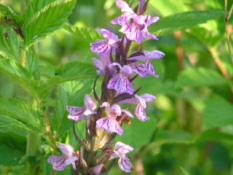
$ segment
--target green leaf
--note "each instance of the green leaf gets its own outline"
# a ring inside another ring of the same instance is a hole
[[[20,56],[20,52],[21,42],[19,38],[13,30],[12,28],[3,28],[1,25],[0,27],[0,55],[1,55],[6,58],[13,59],[19,61]]]
[[[88,42],[94,42],[98,39],[104,38],[100,35],[100,33],[95,30],[91,28],[78,27],[74,27],[70,25],[65,25],[64,27],[67,31],[71,32],[74,36],[80,39],[85,40]]]
[[[176,84],[176,87],[181,88],[179,87],[188,86],[204,86],[219,85],[226,84],[228,83],[226,79],[216,72],[212,70],[203,68],[190,68],[186,70],[182,71],[178,77]]]
[[[214,96],[207,100],[205,108],[203,112],[203,125],[208,128],[211,127],[220,127],[233,124],[233,105],[232,105],[227,101],[220,96],[216,95],[214,95]]]
[[[25,68],[34,76],[37,72],[39,68],[39,66],[35,56],[31,50],[30,50],[27,52],[25,64]]]
[[[35,18],[36,14],[37,16],[39,12],[50,4],[59,0],[32,0],[28,6],[27,7],[25,11],[22,16],[23,22],[25,26],[34,18]]]
[[[43,128],[43,124],[42,120],[43,118],[41,113],[30,104],[27,103],[21,100],[12,99],[8,99],[0,98],[0,112],[5,116],[7,116],[12,118],[16,120],[18,120],[22,122],[29,128],[33,131],[41,131]]]
[[[0,74],[2,74],[8,77],[16,83],[18,84],[24,89],[36,98],[37,98],[37,91],[35,90],[38,85],[38,82],[34,80],[32,80],[32,75],[23,67],[19,64],[12,60],[8,59],[0,59]]]
[[[142,122],[136,118],[135,118],[132,120],[130,125],[123,125],[123,130],[124,132],[122,136],[119,136],[119,134],[116,138],[117,141],[121,141],[126,144],[128,144],[133,147],[134,147],[135,150],[138,150],[139,148],[148,144],[156,127],[157,121],[153,115],[148,121]]]
[[[84,104],[84,100],[83,102],[84,96],[85,94],[89,94],[91,92],[92,88],[93,80],[91,79],[85,79],[87,80],[72,81],[64,83],[58,85],[57,91],[57,95],[55,109],[55,116],[53,122],[55,128],[59,135],[63,134],[66,131],[71,128],[72,120],[67,119],[68,113],[66,107],[67,105],[76,106],[83,106]],[[79,121],[78,126],[80,123]]]
[[[3,144],[1,144],[0,147],[0,163],[1,165],[10,166],[15,165],[19,165],[19,162],[20,160],[24,155],[25,154],[15,149],[9,147]]]
[[[209,20],[217,18],[224,15],[224,12],[220,11],[197,11],[193,12],[187,12],[176,14],[174,15],[161,18],[159,21],[153,24],[149,27],[149,31],[150,31],[157,36],[167,35],[176,31],[184,30],[195,26],[198,24],[204,23]]]
[[[4,14],[3,15],[8,17],[9,18],[17,20],[18,18],[16,13],[7,5],[0,2],[0,14]]]
[[[29,22],[25,27],[23,30],[24,38],[24,46],[26,47],[34,43],[39,40],[40,40],[62,27],[62,26],[67,20],[67,18],[70,14],[75,4],[76,0],[63,0],[65,1],[61,1],[53,3],[48,6],[42,10],[34,17]]]
[[[83,63],[78,61],[72,61],[74,62],[69,62],[60,66],[54,75],[54,77],[51,77],[47,82],[42,84],[40,88],[40,90],[41,94],[42,94],[52,88],[54,84],[62,83],[64,82],[82,79],[95,78],[96,76],[96,71],[92,64],[87,63]],[[55,75],[56,73],[56,77]]]
[[[31,131],[29,127],[28,127],[22,122],[16,119],[6,116],[0,115],[0,129],[13,129],[17,128],[18,129],[27,131]]]
[[[183,175],[191,175],[189,174],[181,167],[180,166],[181,172],[182,170]]]

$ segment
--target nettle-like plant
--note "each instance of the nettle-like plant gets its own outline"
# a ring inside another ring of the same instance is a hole
[[[100,76],[104,76],[101,87],[101,93],[100,97],[96,94],[94,85],[94,94],[95,100],[100,104],[97,104],[87,93],[84,98],[84,106],[80,107],[68,106],[66,107],[69,113],[68,118],[73,120],[73,130],[75,136],[80,145],[77,153],[72,146],[61,143],[57,143],[63,155],[59,156],[52,156],[48,159],[48,163],[52,164],[54,170],[63,170],[67,165],[72,164],[74,170],[83,174],[98,174],[107,170],[109,171],[109,167],[108,162],[117,158],[120,169],[128,173],[131,172],[131,165],[130,161],[126,155],[126,153],[133,151],[133,147],[121,142],[117,142],[114,149],[112,144],[116,135],[123,135],[123,130],[121,127],[124,123],[128,125],[134,116],[126,109],[121,109],[120,104],[135,104],[135,116],[143,122],[150,119],[146,115],[145,109],[146,107],[146,102],[151,102],[156,98],[152,95],[148,94],[143,94],[137,95],[140,89],[134,90],[132,85],[134,81],[138,76],[143,77],[151,76],[158,77],[155,73],[151,60],[156,59],[161,59],[165,54],[157,50],[149,51],[143,51],[142,45],[139,51],[129,53],[131,42],[136,41],[139,45],[142,40],[149,38],[157,40],[156,37],[148,32],[149,25],[159,20],[159,17],[152,17],[148,15],[143,15],[147,8],[148,1],[144,4],[142,0],[134,11],[125,1],[116,0],[116,5],[121,9],[122,15],[112,20],[111,24],[117,24],[121,26],[120,32],[124,34],[121,40],[111,31],[104,29],[97,29],[106,40],[98,40],[94,43],[91,43],[91,51],[99,54],[99,59],[92,58],[94,67],[96,68],[98,74],[97,78]],[[77,136],[75,127],[75,123],[85,118],[86,120],[86,126],[85,130],[86,134],[84,141]]]
[[[122,0],[116,0],[116,4],[122,14],[111,21],[112,24],[121,26],[119,32],[122,37],[121,39],[111,31],[106,29],[99,29],[95,30],[91,28],[73,26],[67,23],[67,19],[76,5],[76,0],[23,0],[13,2],[22,8],[15,11],[8,5],[0,3],[0,69],[1,79],[14,82],[14,93],[0,95],[0,123],[1,141],[7,141],[8,146],[1,146],[0,155],[4,156],[4,160],[0,159],[0,163],[8,167],[13,166],[12,170],[13,174],[25,174],[26,170],[30,174],[65,174],[69,173],[74,174],[108,174],[112,167],[113,163],[117,160],[120,169],[127,173],[131,171],[133,166],[126,154],[147,145],[155,129],[154,119],[146,116],[146,103],[154,100],[155,96],[140,91],[145,87],[134,80],[152,76],[151,87],[158,77],[155,73],[151,60],[163,58],[164,54],[157,50],[147,49],[151,51],[143,50],[143,42],[147,39],[157,40],[156,36],[166,35],[178,31],[190,28],[196,25],[223,15],[223,13],[214,11],[188,12],[172,15],[161,19],[144,14],[149,4],[149,0],[140,0],[129,3]],[[91,51],[99,58],[93,58],[88,52],[88,58],[84,59],[77,57],[74,61],[57,59],[44,58],[41,47],[44,43],[40,41],[57,31],[64,33],[64,29],[75,37],[88,41],[91,46]],[[178,79],[178,86],[186,85],[182,80],[187,78],[186,74],[182,75]],[[198,74],[198,78],[209,73],[205,69],[204,73]],[[132,136],[122,139],[131,130]],[[134,115],[128,110],[135,107]],[[131,129],[123,131],[123,127]],[[65,167],[72,164],[71,169]],[[95,40],[101,37],[105,40]],[[141,126],[146,129],[140,131]],[[222,82],[220,77],[217,82]],[[22,149],[16,151],[16,147]]]

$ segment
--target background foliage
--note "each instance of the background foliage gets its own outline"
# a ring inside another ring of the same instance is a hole
[[[149,31],[159,37],[159,41],[146,41],[142,44],[147,51],[157,49],[162,51],[167,55],[161,60],[157,60],[154,65],[159,78],[149,77],[135,80],[135,89],[142,86],[141,93],[150,93],[158,97],[147,109],[147,114],[151,119],[143,123],[135,119],[130,126],[124,126],[124,135],[117,137],[117,139],[136,148],[131,155],[131,159],[135,167],[132,174],[140,174],[142,165],[144,174],[151,175],[226,175],[233,174],[233,82],[233,69],[227,47],[225,35],[224,12],[224,0],[150,0],[147,13],[153,16],[158,16],[162,18],[150,27]],[[94,28],[108,28],[117,33],[119,27],[110,25],[110,20],[119,15],[120,11],[116,8],[114,0],[53,0],[1,0],[0,9],[1,20],[0,31],[0,148],[0,174],[26,174],[28,161],[37,170],[37,174],[50,174],[51,168],[46,162],[47,158],[52,152],[52,145],[56,142],[68,143],[77,148],[77,144],[73,137],[71,130],[71,122],[67,118],[66,105],[83,105],[83,98],[85,93],[92,94],[92,89],[96,73],[90,58],[96,54],[91,53],[89,43],[101,38]],[[40,153],[34,156],[26,148],[28,133],[32,133],[41,136]],[[77,127],[80,137],[84,136],[84,123],[80,122]],[[114,166],[110,174],[124,174],[118,167]],[[232,43],[232,18],[229,22],[230,40]],[[66,174],[71,170],[67,167],[65,171],[57,174]],[[229,0],[228,12],[233,2]],[[132,51],[138,49],[133,45]],[[51,125],[48,129],[48,121]],[[101,80],[97,84],[101,84]]]

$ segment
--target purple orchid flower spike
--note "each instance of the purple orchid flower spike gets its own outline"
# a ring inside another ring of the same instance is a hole
[[[117,0],[116,1],[116,3],[117,7],[121,9],[122,15],[119,17],[117,17],[110,22],[113,24],[117,24],[122,25],[126,23],[128,23],[126,22],[135,16],[137,15],[134,12],[125,1]]]
[[[97,69],[97,74],[101,76],[104,76],[106,69],[110,69],[108,70],[113,74],[115,74],[116,70],[114,67],[109,67],[110,63],[111,65],[110,57],[107,55],[102,55],[101,57],[100,55],[100,60],[95,58],[92,58],[94,67]]]
[[[53,155],[49,157],[48,162],[48,163],[52,164],[54,170],[60,171],[64,170],[64,169],[67,165],[72,164],[74,170],[75,169],[76,169],[75,161],[79,160],[78,159],[78,155],[76,154],[75,153],[72,146],[61,143],[57,143],[57,144],[59,148],[63,154],[60,156],[55,156]]]
[[[128,77],[132,78],[132,70],[130,66],[126,65],[123,66],[123,68],[120,64],[116,63],[112,63],[111,66],[118,66],[120,68],[120,72],[119,73],[114,75],[110,80],[107,86],[108,89],[115,89],[119,94],[124,93],[134,94],[134,90],[129,80],[128,81]]]
[[[107,109],[107,116],[103,118],[100,118],[96,123],[96,127],[100,129],[104,129],[108,131],[109,133],[113,133],[114,132],[120,135],[124,134],[123,133],[123,131],[121,127],[117,121],[116,120],[117,116],[121,116],[122,112],[123,112],[130,117],[134,118],[133,117],[133,115],[128,111],[123,109],[123,111],[118,104],[114,104],[111,108],[108,102],[104,102],[100,107],[106,107]]]
[[[142,40],[147,39],[145,38],[150,38],[155,40],[159,40],[158,39],[155,35],[149,33],[148,29],[149,25],[159,20],[159,17],[155,17],[151,18],[149,15],[145,16],[139,15],[140,16],[135,16],[132,18],[130,23],[126,23],[122,25],[122,27],[119,31],[125,34],[127,38],[127,39],[137,41],[138,44],[140,44]]]
[[[90,43],[91,47],[91,51],[92,51],[98,54],[99,55],[103,55],[110,54],[111,48],[113,48],[113,52],[114,54],[115,50],[118,46],[117,42],[119,41],[118,36],[108,30],[104,29],[96,29],[97,31],[101,33],[101,35],[107,40],[98,40],[94,43]]]
[[[145,110],[146,106],[146,102],[153,102],[156,97],[152,95],[146,93],[144,94],[139,95],[141,96],[135,95],[134,97],[120,101],[120,102],[117,103],[119,104],[123,104],[128,103],[135,104],[136,106],[135,110],[135,114],[139,120],[143,121],[148,120],[149,120],[149,117],[146,116]]]
[[[121,170],[122,170],[128,173],[131,172],[131,165],[130,160],[126,156],[125,154],[134,150],[133,149],[132,147],[121,142],[117,142],[115,145],[115,149],[113,154],[111,155],[109,160],[115,159],[115,158],[119,157],[118,164]]]
[[[84,98],[84,106],[80,107],[68,106],[66,106],[66,108],[69,113],[68,118],[73,120],[78,121],[82,119],[86,116],[87,120],[87,126],[89,126],[91,118],[90,119],[90,115],[95,114],[97,113],[93,110],[95,110],[97,106],[96,104],[88,94],[86,94]]]
[[[138,74],[141,77],[145,77],[149,75],[151,75],[157,78],[160,76],[156,75],[152,64],[151,65],[151,60],[155,59],[159,59],[163,57],[165,54],[163,52],[156,50],[152,51],[143,51],[144,55],[137,56],[128,58],[127,60],[130,61],[141,61],[146,63],[145,65],[141,64],[131,64],[131,66],[134,72]]]

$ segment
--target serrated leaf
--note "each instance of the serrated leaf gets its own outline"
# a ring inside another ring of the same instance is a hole
[[[2,55],[7,58],[12,59],[19,61],[20,59],[20,51],[21,43],[20,39],[13,30],[12,28],[3,28],[1,25],[0,27],[0,55]]]
[[[64,83],[58,85],[57,91],[57,95],[55,109],[55,116],[53,122],[55,127],[58,132],[59,136],[60,135],[66,131],[71,128],[72,120],[67,119],[68,113],[66,107],[67,105],[78,106],[83,106],[84,104],[84,100],[83,102],[84,96],[85,94],[89,94],[92,90],[93,82],[90,78],[85,80],[76,81],[72,81]]]
[[[206,86],[217,85],[226,84],[228,83],[226,79],[216,72],[212,70],[203,68],[190,68],[186,70],[182,71],[178,77],[176,84],[176,87],[191,86]]]
[[[50,4],[59,0],[32,0],[28,6],[27,7],[25,11],[22,16],[23,22],[25,26],[36,16],[38,12],[39,12]]]
[[[31,131],[30,128],[25,125],[25,124],[18,120],[7,116],[0,115],[0,129],[13,129],[17,128],[18,129],[27,131]]]
[[[33,131],[42,131],[43,129],[43,117],[41,113],[30,104],[25,102],[21,100],[11,99],[0,98],[0,113],[4,115],[20,121],[22,122]]]
[[[224,12],[220,11],[197,11],[193,12],[186,12],[173,15],[161,18],[159,21],[153,24],[149,27],[149,31],[157,36],[167,35],[176,31],[184,30],[195,26],[198,24],[204,23],[209,20],[217,18],[224,15]]]
[[[74,62],[69,62],[59,67],[57,71],[56,72],[56,76],[50,78],[47,82],[42,84],[40,88],[40,91],[42,95],[44,92],[49,90],[55,84],[61,83],[69,81],[77,80],[82,79],[95,78],[96,76],[96,71],[92,64],[87,63],[83,63],[78,61],[72,61]]]
[[[23,67],[19,64],[12,60],[8,59],[0,59],[0,74],[2,74],[8,77],[16,83],[20,85],[21,87],[27,91],[36,98],[37,96],[36,88],[38,84],[38,82],[34,80],[30,79],[32,78],[32,75]]]
[[[204,110],[203,113],[203,125],[208,128],[211,127],[220,127],[233,124],[233,105],[232,105],[227,101],[220,96],[216,95],[215,95],[209,99],[205,102],[206,105]]]
[[[48,6],[42,10],[27,24],[23,30],[24,38],[24,46],[26,47],[30,45],[52,33],[61,28],[63,24],[67,21],[67,18],[70,14],[75,4],[76,0],[63,0],[65,1],[61,1],[53,3]]]
[[[67,31],[71,32],[74,36],[80,39],[85,40],[88,42],[94,42],[98,39],[104,38],[100,35],[100,33],[95,30],[91,28],[80,27],[76,27],[69,25],[65,25],[64,27]]]
[[[17,20],[18,18],[16,13],[7,5],[0,2],[0,14],[4,14],[3,15],[8,17],[9,18]]]
[[[39,68],[39,66],[35,56],[31,50],[29,50],[26,55],[25,66],[26,69],[34,76],[37,72]]]

